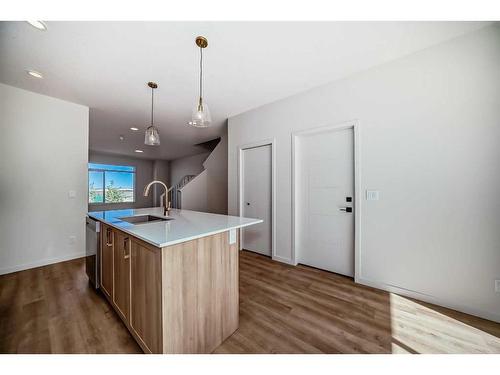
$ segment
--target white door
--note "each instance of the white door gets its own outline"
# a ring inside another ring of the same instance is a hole
[[[255,225],[242,229],[242,248],[248,250],[269,256],[272,254],[272,191],[272,145],[265,145],[257,147],[242,150],[242,195],[241,199],[242,211],[242,216],[252,218],[262,219],[263,223]]]
[[[296,140],[296,202],[296,234],[298,262],[307,265],[352,277],[354,273],[354,148],[353,128],[333,130],[301,135]]]

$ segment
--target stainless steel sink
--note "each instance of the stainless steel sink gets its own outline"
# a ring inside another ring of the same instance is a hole
[[[119,218],[120,220],[128,222],[132,224],[140,224],[152,222],[165,221],[172,220],[172,218],[168,217],[163,217],[151,215],[138,215],[134,216],[124,217]]]

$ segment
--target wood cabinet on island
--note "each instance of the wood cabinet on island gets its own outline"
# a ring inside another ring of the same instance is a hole
[[[168,217],[163,216],[163,208],[136,209],[89,212],[88,216],[101,223],[100,240],[100,271],[101,289],[105,297],[113,307],[145,353],[210,353],[237,329],[239,320],[238,263],[240,228],[259,223],[263,220],[172,209]]]

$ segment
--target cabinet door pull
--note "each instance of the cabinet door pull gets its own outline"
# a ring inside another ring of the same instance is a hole
[[[112,246],[112,242],[111,240],[112,236],[112,232],[111,229],[108,228],[106,232],[106,246]]]
[[[125,238],[124,239],[124,245],[123,243],[124,249],[124,259],[129,259],[130,257],[129,247],[127,246],[128,244],[129,238],[127,237]]]

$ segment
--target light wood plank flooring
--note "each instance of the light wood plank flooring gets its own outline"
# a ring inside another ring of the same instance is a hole
[[[291,267],[243,250],[240,254],[240,328],[217,349],[214,353],[500,353],[500,324],[353,283],[349,278],[303,266]],[[140,349],[104,298],[90,288],[84,270],[84,259],[78,259],[31,270],[0,276],[0,353],[141,353]]]

